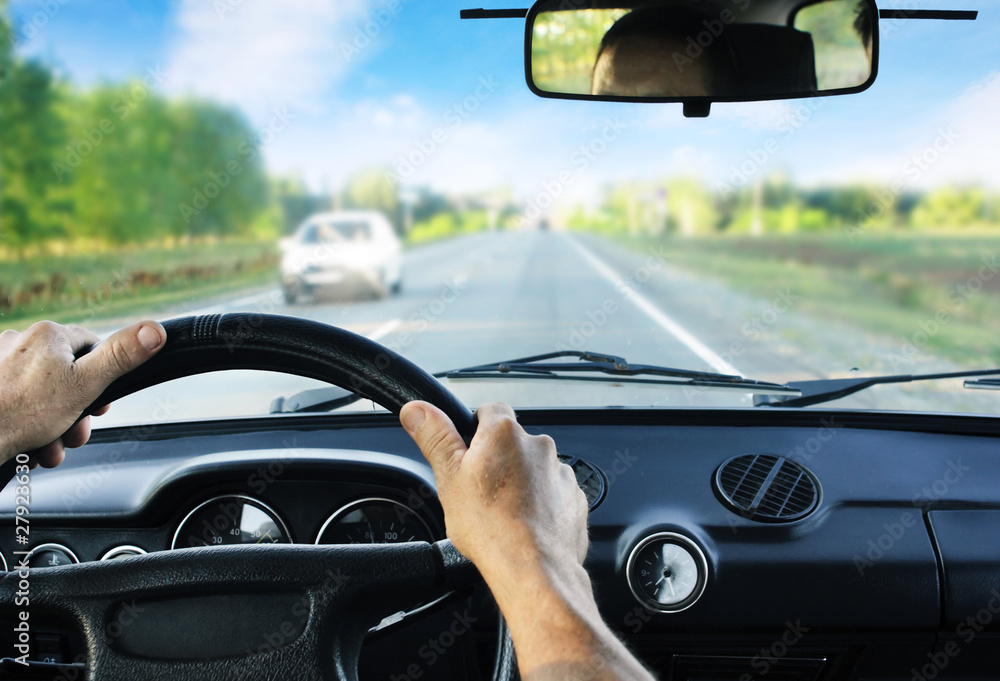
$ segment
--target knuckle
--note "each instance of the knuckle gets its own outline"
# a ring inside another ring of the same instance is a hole
[[[493,421],[493,426],[497,434],[504,439],[514,439],[521,428],[514,417],[506,414],[500,416]]]
[[[53,337],[59,335],[61,331],[61,327],[56,323],[49,321],[40,321],[31,325],[25,333],[26,336],[33,337]]]
[[[554,439],[550,436],[546,434],[542,434],[534,437],[535,441],[543,448],[548,451],[555,453],[557,448]]]

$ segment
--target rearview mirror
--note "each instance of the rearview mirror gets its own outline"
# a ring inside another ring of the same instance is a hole
[[[526,79],[533,92],[546,97],[619,101],[680,102],[706,105],[714,101],[745,101],[856,93],[868,88],[875,81],[878,54],[877,9],[873,0],[823,0],[801,3],[765,0],[538,0],[527,13],[525,45]]]

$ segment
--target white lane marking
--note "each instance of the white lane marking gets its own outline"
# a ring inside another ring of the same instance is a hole
[[[376,341],[396,330],[402,324],[402,320],[397,318],[398,319],[393,319],[386,322],[379,327],[372,333],[366,336],[369,340]]]
[[[736,368],[723,359],[675,321],[656,307],[651,301],[633,288],[630,288],[631,294],[628,298],[638,307],[663,328],[716,371],[727,374],[742,375]],[[614,270],[572,237],[568,237],[571,244],[577,251],[592,267],[615,287],[623,280]]]

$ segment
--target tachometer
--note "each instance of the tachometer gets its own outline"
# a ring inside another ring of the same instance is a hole
[[[213,498],[195,507],[178,526],[171,545],[171,549],[205,546],[240,544],[289,543],[291,539],[287,527],[275,511],[262,502],[243,495],[227,495]]]
[[[417,541],[434,542],[434,536],[425,521],[416,513],[404,504],[385,498],[366,498],[352,502],[334,512],[320,528],[315,544],[397,543]]]

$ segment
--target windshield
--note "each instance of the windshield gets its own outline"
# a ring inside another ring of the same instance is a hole
[[[707,119],[684,119],[680,106],[542,100],[524,82],[523,19],[459,20],[464,3],[447,0],[302,0],[283,2],[0,2],[0,325],[20,330],[41,319],[85,325],[104,335],[132,320],[235,311],[292,315],[338,325],[381,342],[433,372],[570,349],[622,356],[629,362],[732,374],[778,383],[815,379],[957,371],[1000,367],[1000,127],[1000,48],[997,0],[977,0],[978,21],[880,20],[878,79],[869,91],[850,96],[750,103],[715,103]],[[586,383],[481,376],[447,383],[470,406],[500,398],[516,406],[753,407],[750,392],[616,382],[614,375]],[[238,372],[185,379],[126,398],[101,423],[266,414],[273,400],[319,385],[290,375]],[[875,387],[824,406],[866,409],[999,413],[1000,394],[950,380]],[[735,13],[752,0],[730,0]]]

